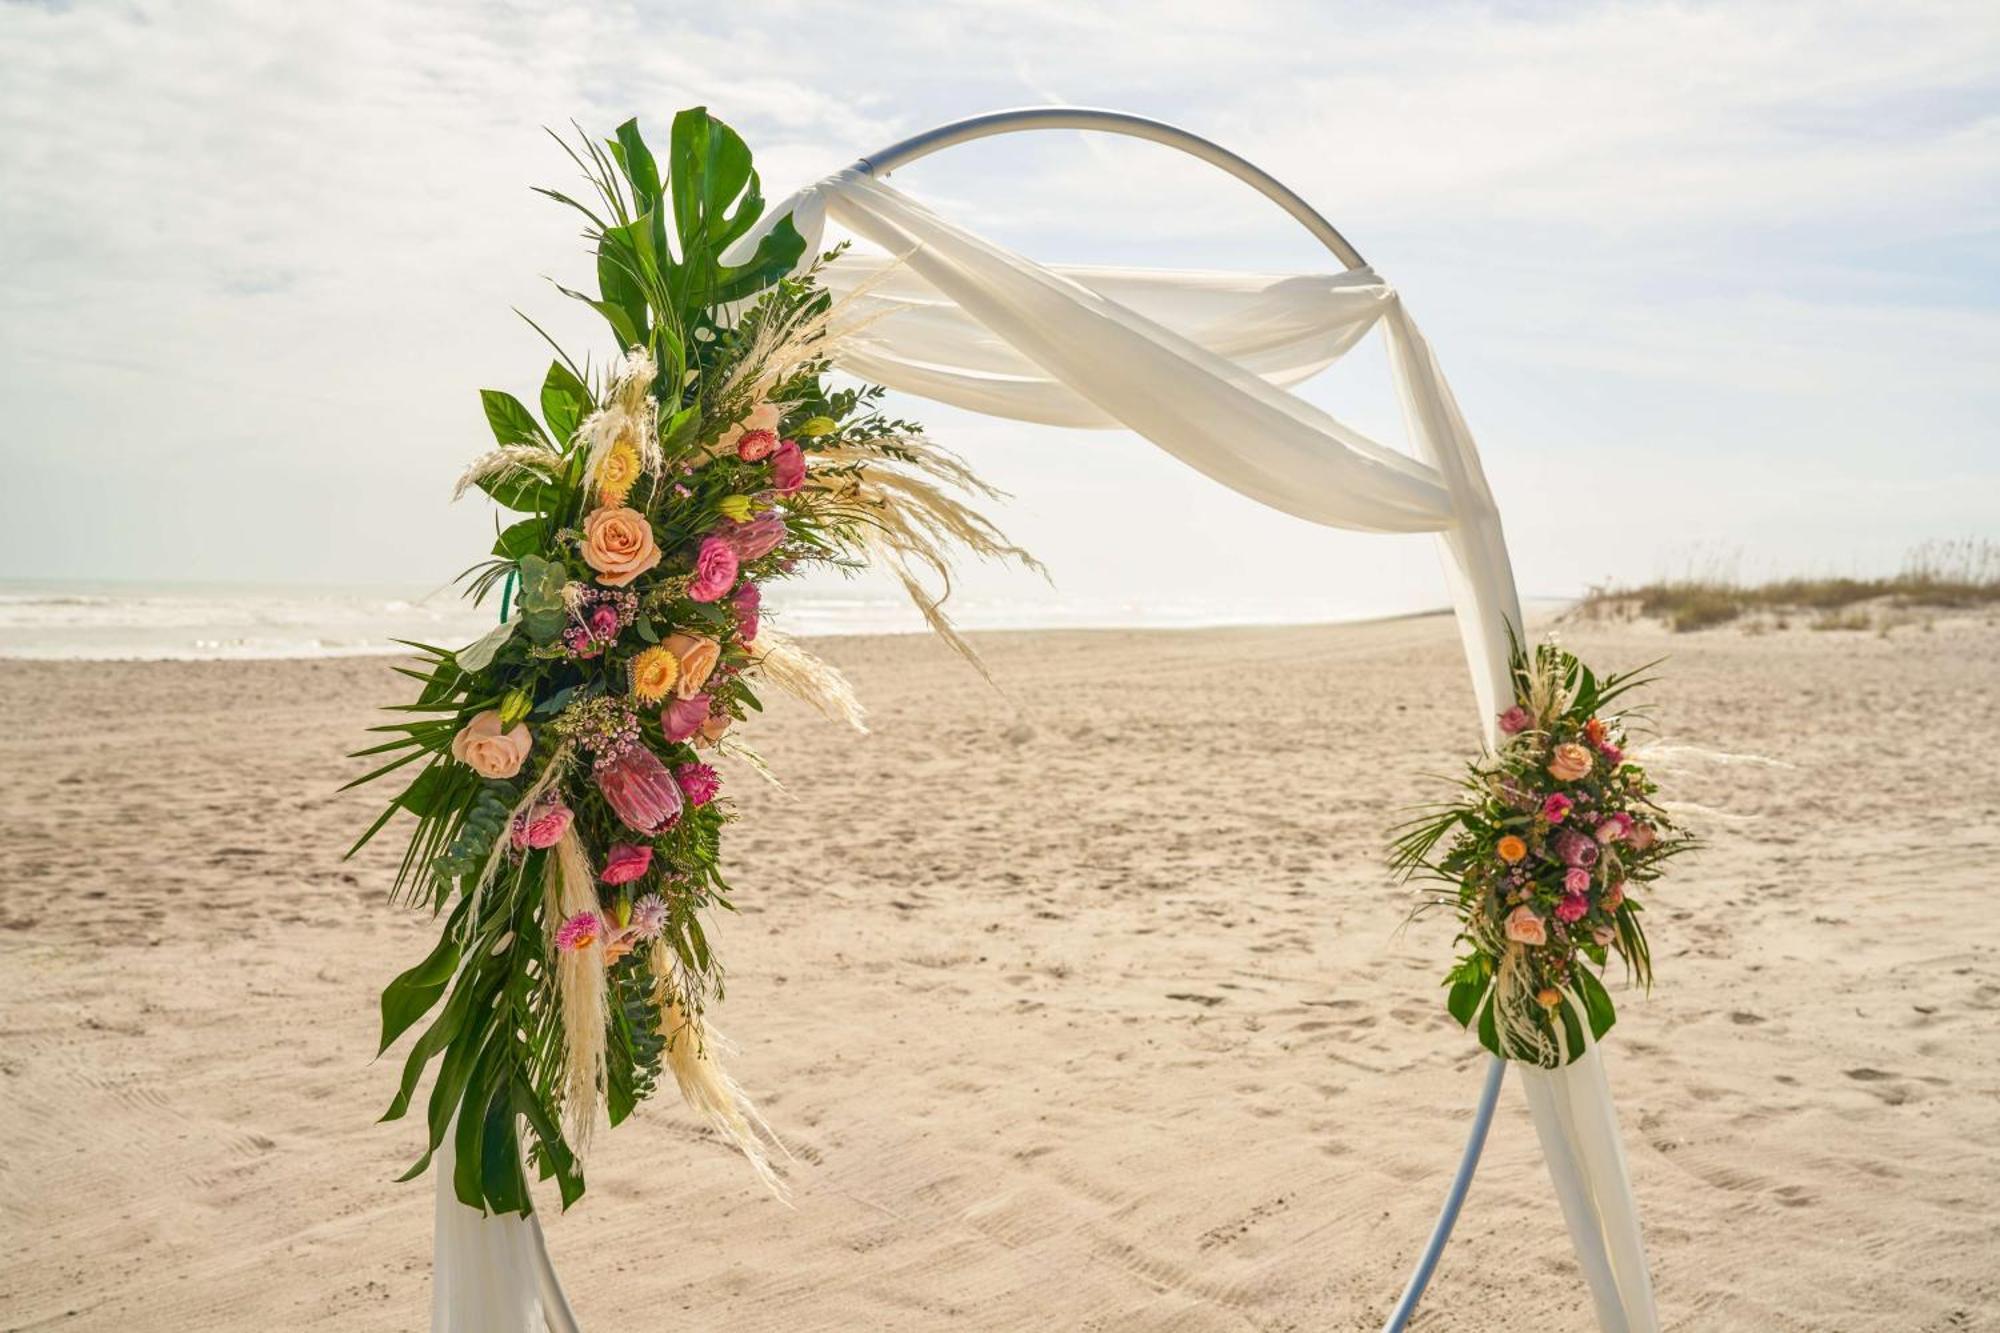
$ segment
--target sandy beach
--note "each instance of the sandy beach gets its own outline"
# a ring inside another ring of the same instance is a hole
[[[780,700],[749,736],[789,786],[779,793],[739,766],[726,775],[744,816],[730,843],[741,914],[714,927],[732,978],[717,1022],[741,1046],[733,1068],[796,1154],[790,1211],[668,1096],[596,1142],[584,1202],[546,1224],[585,1328],[1355,1330],[1379,1326],[1427,1232],[1468,1124],[1483,1055],[1442,1011],[1445,921],[1400,927],[1407,899],[1382,869],[1385,830],[1475,743],[1470,688],[1448,618],[1341,627],[978,635],[1005,697],[928,639],[819,640],[870,706],[872,733],[858,737]],[[433,923],[384,904],[394,839],[340,862],[379,797],[336,791],[374,707],[403,693],[385,658],[253,663],[3,663],[6,875],[0,902],[0,1330],[411,1330],[428,1321],[432,1183],[393,1184],[421,1147],[416,1123],[378,1124],[397,1066],[372,1060],[380,985],[426,952]],[[1966,1330],[2000,1328],[2000,884],[2000,625],[1964,616],[1878,634],[1575,626],[1564,639],[1603,667],[1672,655],[1652,701],[1668,747],[1651,762],[1712,842],[1651,900],[1657,993],[1626,992],[1606,1050],[1666,1325],[1679,1330]],[[1459,1232],[1414,1328],[1583,1330],[1591,1312],[1518,1090],[1509,1088]]]

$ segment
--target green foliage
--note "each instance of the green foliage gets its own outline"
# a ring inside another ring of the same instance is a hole
[[[1546,1065],[1577,1057],[1616,1022],[1612,1000],[1596,974],[1616,951],[1640,985],[1650,985],[1651,967],[1637,893],[1657,879],[1665,862],[1694,844],[1655,801],[1655,785],[1623,753],[1634,712],[1613,708],[1649,680],[1647,669],[1602,675],[1551,643],[1526,651],[1514,644],[1511,665],[1516,694],[1506,737],[1496,751],[1468,767],[1455,799],[1427,808],[1396,831],[1389,850],[1390,866],[1403,878],[1432,883],[1416,910],[1447,909],[1461,921],[1458,942],[1467,949],[1445,976],[1447,1010],[1495,1054]],[[1506,927],[1523,915],[1525,936],[1516,939]]]
[[[641,396],[611,374],[594,379],[559,347],[538,388],[539,420],[511,393],[483,390],[482,411],[503,454],[476,484],[506,512],[488,558],[460,576],[475,602],[501,589],[500,625],[458,651],[417,643],[400,671],[418,692],[357,756],[372,763],[356,784],[401,774],[399,789],[349,852],[358,851],[400,813],[412,821],[391,898],[427,904],[443,921],[436,947],[382,992],[382,1048],[410,1042],[385,1120],[407,1116],[428,1073],[424,1149],[405,1179],[426,1171],[446,1132],[454,1133],[454,1193],[469,1206],[526,1213],[532,1207],[523,1158],[571,1204],[584,1192],[581,1169],[563,1133],[566,1055],[548,905],[553,853],[511,846],[509,826],[525,792],[556,762],[568,766],[551,786],[571,811],[572,831],[594,857],[621,840],[649,843],[655,860],[640,883],[598,889],[598,909],[624,922],[641,893],[661,898],[659,943],[609,965],[606,1111],[617,1124],[658,1086],[666,1042],[659,1032],[663,996],[694,1014],[724,986],[705,918],[732,906],[720,856],[727,804],[695,806],[649,837],[624,826],[591,776],[591,722],[637,730],[641,745],[676,768],[705,758],[687,744],[665,740],[657,699],[638,709],[631,695],[633,657],[676,634],[701,634],[720,645],[721,664],[708,687],[716,713],[739,719],[760,707],[743,674],[755,667],[739,611],[726,601],[695,602],[685,594],[696,550],[717,528],[725,498],[773,494],[773,467],[709,447],[755,403],[717,396],[716,383],[768,384],[744,364],[767,321],[815,314],[827,301],[808,279],[791,279],[805,245],[788,218],[760,231],[766,209],[749,151],[734,131],[698,108],[677,115],[662,164],[630,121],[609,141],[566,145],[595,197],[542,192],[584,216],[597,290],[567,293],[599,312],[617,340],[614,368],[636,347],[650,353],[657,375]],[[626,430],[653,429],[643,452],[667,460],[665,475],[642,475],[624,503],[647,517],[663,561],[627,590],[606,587],[579,557],[579,526],[596,499],[583,489],[590,449],[581,428],[597,412]],[[841,447],[846,458],[823,475],[860,480],[860,453],[895,461],[917,428],[881,414],[879,389],[831,389],[809,361],[772,389],[807,451]],[[748,582],[780,576],[802,560],[853,564],[855,534],[872,516],[828,490],[785,499],[786,544],[741,569]],[[520,774],[490,782],[452,757],[452,738],[489,708],[530,727],[535,747]],[[624,617],[610,641],[577,645],[587,608]],[[634,396],[651,398],[650,418],[630,406]]]

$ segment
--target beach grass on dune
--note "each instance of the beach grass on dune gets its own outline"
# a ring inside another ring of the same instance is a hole
[[[1878,605],[1893,611],[1966,609],[2000,604],[2000,541],[1969,539],[1924,543],[1911,551],[1900,572],[1884,577],[1794,577],[1749,584],[1725,573],[1702,574],[1632,586],[1609,585],[1592,588],[1571,613],[1585,620],[1655,619],[1680,632],[1706,629],[1760,614],[1784,624],[1797,615],[1811,628],[1825,630],[1866,630],[1879,623],[1869,609]]]

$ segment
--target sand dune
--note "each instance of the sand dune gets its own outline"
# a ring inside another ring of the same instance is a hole
[[[735,1069],[797,1152],[795,1212],[762,1195],[746,1169],[665,1098],[598,1142],[584,1204],[548,1229],[586,1328],[1348,1330],[1378,1325],[1426,1232],[1470,1114],[1480,1053],[1444,1016],[1436,984],[1450,929],[1430,921],[1398,933],[1404,903],[1381,870],[1384,830],[1471,742],[1470,696],[1451,625],[1437,618],[1348,628],[983,635],[1004,700],[928,640],[826,640],[871,707],[874,732],[858,738],[782,703],[751,734],[791,790],[729,775],[746,817],[731,841],[743,912],[716,927],[733,979],[719,1022],[742,1046]],[[0,932],[0,1330],[413,1330],[427,1320],[431,1185],[391,1183],[418,1150],[413,1125],[376,1126],[395,1069],[370,1062],[379,985],[424,952],[431,923],[383,905],[390,845],[338,861],[374,797],[334,793],[371,707],[400,693],[384,661],[117,665],[0,663],[9,711]],[[1637,627],[1575,630],[1574,645],[1611,667],[1673,652],[1655,711],[1676,750],[1671,778],[1713,840],[1653,904],[1658,993],[1626,994],[1608,1052],[1667,1325],[1680,1330],[1963,1330],[2000,1327],[2000,917],[1993,911],[2000,851],[2000,627],[1966,618],[1893,634],[1662,635]],[[1517,1091],[1509,1091],[1466,1216],[1418,1329],[1585,1329],[1591,1316]]]

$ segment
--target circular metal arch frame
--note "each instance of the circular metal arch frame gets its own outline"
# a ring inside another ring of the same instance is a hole
[[[1349,270],[1367,267],[1358,250],[1321,214],[1287,186],[1251,162],[1205,138],[1164,122],[1102,108],[1032,107],[993,112],[948,123],[903,140],[856,161],[854,170],[878,178],[949,147],[995,136],[1038,130],[1070,130],[1103,132],[1155,142],[1183,152],[1223,170],[1264,195],[1301,224]],[[1400,1333],[1415,1310],[1435,1270],[1466,1197],[1486,1139],[1505,1072],[1505,1061],[1489,1054],[1483,1085],[1463,1153],[1433,1231],[1399,1300],[1384,1325],[1384,1333]]]

